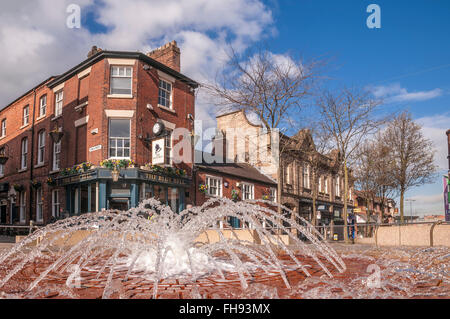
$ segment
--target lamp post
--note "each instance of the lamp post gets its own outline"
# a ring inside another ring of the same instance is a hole
[[[406,199],[405,201],[409,202],[410,204],[410,211],[411,223],[412,221],[412,202],[413,202],[417,201],[413,199]]]

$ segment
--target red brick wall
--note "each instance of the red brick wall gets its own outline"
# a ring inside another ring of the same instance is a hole
[[[195,185],[192,186],[195,187],[196,202],[195,205],[197,206],[201,205],[205,202],[211,197],[199,191],[199,184],[206,184],[206,176],[221,177],[222,179],[222,196],[231,199],[231,193],[233,189],[239,190],[239,196],[242,200],[242,189],[237,187],[236,188],[236,183],[240,183],[245,182],[254,185],[254,200],[261,200],[263,195],[269,195],[270,189],[272,187],[276,188],[276,185],[267,184],[260,182],[242,179],[241,178],[227,175],[223,175],[219,173],[212,173],[204,171],[198,171],[196,175],[196,180]],[[228,187],[223,186],[228,181]],[[194,192],[193,188],[190,192]]]
[[[63,127],[64,135],[61,141],[60,168],[70,167],[87,160],[97,165],[108,156],[108,118],[103,110],[134,110],[135,114],[131,119],[131,158],[141,165],[151,161],[151,147],[136,137],[151,134],[152,126],[159,118],[176,124],[176,127],[186,127],[192,131],[193,125],[187,118],[188,113],[195,115],[195,100],[194,93],[190,91],[189,86],[177,80],[174,85],[173,100],[175,112],[169,112],[158,107],[158,74],[156,70],[144,71],[142,62],[137,59],[133,69],[133,97],[128,99],[108,98],[110,89],[109,84],[110,66],[106,58],[92,65],[90,74],[80,80],[76,74],[64,82],[64,89],[63,111],[60,117],[54,119],[55,97],[53,90],[44,85],[36,89],[36,98],[32,92],[0,112],[0,119],[7,118],[7,136],[0,140],[0,145],[9,144],[9,159],[4,168],[5,175],[0,179],[0,183],[10,182],[10,188],[15,184],[23,184],[27,193],[27,224],[29,223],[30,203],[32,204],[32,216],[34,220],[36,212],[35,205],[36,201],[34,189],[31,201],[30,196],[31,165],[33,165],[33,179],[42,182],[44,202],[44,223],[48,221],[51,215],[51,187],[46,184],[48,176],[56,178],[57,174],[50,174],[52,167],[53,142],[47,133],[57,127]],[[37,161],[37,134],[42,129],[46,131],[46,143],[44,165],[35,168]],[[28,136],[28,163],[26,172],[18,172],[20,165],[21,139]],[[39,113],[39,98],[47,93],[47,109],[45,118],[37,120]],[[30,120],[28,126],[21,128],[22,124],[23,106],[30,105]],[[89,115],[88,124],[75,128],[76,121]],[[65,196],[64,189],[60,188],[61,207],[65,210]],[[89,104],[77,112],[74,108],[87,100]],[[101,150],[89,152],[89,148],[98,145],[102,145]],[[31,133],[33,115],[35,119],[33,142]],[[179,165],[190,173],[191,165]],[[151,112],[146,107],[149,102],[155,109]],[[99,129],[97,134],[90,133],[95,129]],[[33,148],[33,163],[30,162]],[[8,219],[9,223],[9,200],[8,202]],[[1,198],[6,198],[6,194],[2,194]]]

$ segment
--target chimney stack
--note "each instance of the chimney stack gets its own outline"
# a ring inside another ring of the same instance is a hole
[[[146,54],[149,56],[149,57],[175,70],[175,71],[180,72],[180,55],[181,55],[179,47],[177,45],[176,40],[166,44]]]
[[[97,48],[97,46],[93,46],[89,52],[88,51],[87,57],[89,58],[99,52],[103,50],[101,48]]]

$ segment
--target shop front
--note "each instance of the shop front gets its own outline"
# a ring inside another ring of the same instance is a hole
[[[122,210],[126,210],[137,206],[142,200],[154,197],[159,200],[162,204],[170,206],[173,211],[178,213],[185,208],[185,194],[190,184],[190,179],[183,177],[165,175],[161,173],[156,173],[137,168],[129,168],[120,170],[118,179],[114,180],[110,169],[100,168],[95,168],[82,173],[57,178],[55,187],[64,187],[66,196],[66,212],[70,216],[109,209]]]

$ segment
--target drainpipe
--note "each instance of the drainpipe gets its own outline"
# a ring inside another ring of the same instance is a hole
[[[29,192],[30,196],[29,207],[29,213],[30,223],[32,220],[32,215],[33,211],[32,207],[33,201],[33,191],[32,187],[31,182],[33,179],[33,173],[34,153],[34,133],[35,117],[36,97],[36,89],[34,89],[33,92],[34,96],[33,101],[33,115],[31,128],[31,132],[30,163],[30,179]]]

